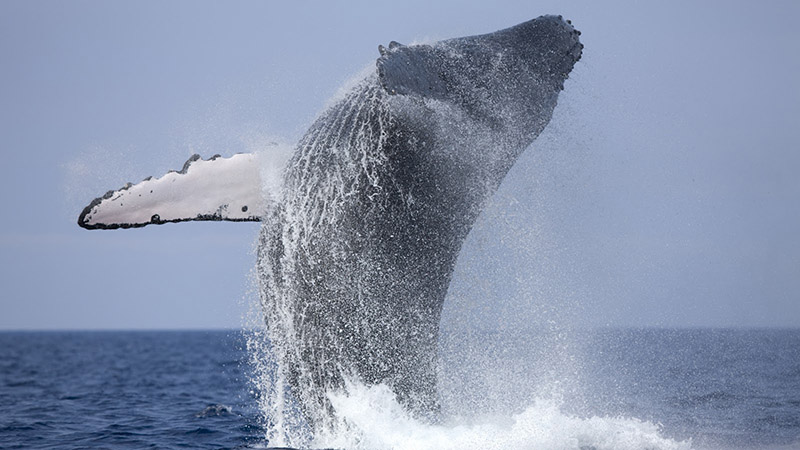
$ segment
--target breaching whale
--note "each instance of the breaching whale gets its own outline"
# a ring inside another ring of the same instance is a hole
[[[263,221],[256,254],[259,290],[269,337],[281,372],[313,433],[335,425],[335,415],[327,394],[344,388],[348,379],[389,386],[408,410],[420,418],[435,418],[438,409],[436,382],[438,328],[444,300],[460,248],[481,210],[518,157],[548,124],[566,79],[583,52],[578,30],[560,16],[543,16],[494,33],[446,40],[430,44],[380,46],[376,68],[318,117],[300,141],[285,168],[279,193],[262,194],[257,157],[246,154],[208,160],[191,157],[182,170],[112,191],[90,203],[79,216],[79,226],[92,229],[125,228],[190,220]]]

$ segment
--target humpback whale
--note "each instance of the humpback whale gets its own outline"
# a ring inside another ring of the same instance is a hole
[[[430,44],[380,46],[376,68],[321,114],[296,145],[295,152],[284,169],[281,190],[268,196],[261,192],[258,157],[245,154],[204,160],[193,156],[181,170],[112,191],[90,203],[79,216],[79,226],[91,229],[126,228],[191,220],[262,221],[257,250],[257,277],[267,332],[281,371],[312,433],[337,425],[328,393],[344,389],[351,378],[366,384],[386,384],[414,416],[435,421],[438,409],[436,386],[437,345],[440,314],[460,249],[481,210],[514,163],[548,124],[567,76],[581,56],[580,32],[560,16],[544,16],[489,34],[444,40]]]

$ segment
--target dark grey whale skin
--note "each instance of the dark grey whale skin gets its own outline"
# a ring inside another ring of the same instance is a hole
[[[392,388],[401,403],[417,417],[435,421],[438,409],[436,382],[438,328],[443,304],[460,248],[484,205],[519,156],[549,122],[563,84],[582,51],[578,31],[559,16],[544,16],[495,33],[447,40],[430,45],[380,47],[376,73],[369,75],[318,117],[299,144],[285,171],[282,199],[262,227],[258,252],[258,280],[270,337],[291,390],[313,432],[332,425],[333,410],[325,392],[344,388],[349,377],[369,385],[383,382]]]

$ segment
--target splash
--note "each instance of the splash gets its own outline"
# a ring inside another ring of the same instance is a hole
[[[331,425],[313,435],[305,423],[277,366],[263,330],[251,329],[248,339],[253,375],[252,381],[261,409],[268,447],[321,448],[356,450],[472,450],[512,449],[651,450],[692,449],[691,441],[677,441],[662,436],[660,425],[634,418],[601,416],[581,417],[563,411],[564,404],[558,395],[536,398],[519,412],[499,412],[487,407],[485,411],[462,411],[463,415],[447,417],[434,424],[415,418],[400,404],[391,388],[384,384],[367,386],[353,379],[346,380],[345,388],[327,393],[335,414]]]
[[[633,418],[611,417],[599,417],[581,418],[563,413],[557,400],[539,399],[518,414],[473,420],[459,419],[433,425],[421,422],[411,417],[397,401],[391,390],[386,385],[366,386],[350,381],[343,392],[328,394],[339,417],[348,426],[339,432],[320,436],[312,443],[313,448],[329,448],[387,450],[394,449],[437,450],[502,449],[612,449],[616,450],[635,449],[691,449],[691,442],[679,442],[663,438],[657,425]]]

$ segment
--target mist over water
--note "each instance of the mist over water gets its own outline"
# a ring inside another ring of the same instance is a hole
[[[532,332],[474,331],[470,337],[443,335],[440,389],[444,411],[440,421],[431,424],[410,416],[386,385],[367,386],[350,380],[344,390],[328,393],[338,417],[347,426],[310,438],[297,410],[260,409],[260,416],[267,445],[312,448],[374,449],[483,449],[487,448],[612,449],[791,449],[800,444],[800,423],[797,419],[800,406],[800,334],[796,331],[741,330],[613,329],[567,333]],[[277,373],[261,372],[262,378],[251,378],[254,387],[271,396],[281,380]],[[258,341],[255,335],[249,335],[250,345]]]
[[[665,438],[661,425],[628,415],[587,414],[586,406],[566,405],[564,399],[581,402],[581,389],[576,387],[583,375],[577,372],[563,373],[551,364],[553,357],[538,358],[543,352],[524,344],[507,351],[499,350],[497,336],[483,336],[480,351],[476,345],[478,341],[458,343],[459,351],[443,354],[444,367],[440,387],[444,412],[439,422],[432,423],[416,419],[400,404],[390,388],[383,384],[369,386],[357,381],[348,381],[344,389],[327,393],[335,411],[337,427],[324,430],[312,436],[297,406],[292,404],[289,390],[269,352],[263,333],[251,331],[247,338],[251,367],[255,368],[251,382],[257,391],[266,441],[270,447],[365,449],[513,449],[538,448],[569,449],[683,449],[691,447],[690,441]],[[455,364],[452,358],[476,350],[481,354]],[[546,345],[547,340],[536,336],[535,345]],[[288,397],[288,402],[276,404],[275,398]],[[596,411],[603,408],[593,404]]]

